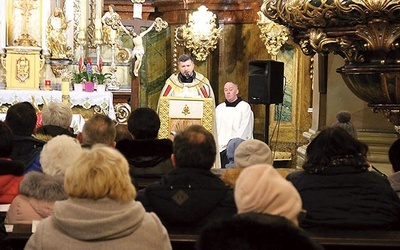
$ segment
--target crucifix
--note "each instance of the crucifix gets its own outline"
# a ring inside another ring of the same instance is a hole
[[[139,87],[140,85],[139,70],[141,66],[143,57],[145,52],[143,42],[143,37],[148,33],[154,28],[158,33],[163,29],[167,28],[168,24],[159,17],[154,20],[156,21],[138,19],[128,20],[121,20],[122,24],[127,27],[127,28],[131,34],[133,44],[132,57],[135,61],[133,69],[133,76],[131,84],[131,108],[136,109],[139,105],[138,101],[139,99]],[[148,27],[145,31],[141,32],[141,27]]]
[[[134,72],[135,70],[135,66],[132,67],[133,75],[132,73],[131,90],[131,110],[136,110],[139,106],[139,100],[140,82],[140,78],[138,74],[138,72]],[[138,19],[134,19],[132,20],[121,20],[123,25],[126,27],[130,27],[136,34],[140,34],[140,31],[142,27],[150,27],[154,22],[155,21]]]

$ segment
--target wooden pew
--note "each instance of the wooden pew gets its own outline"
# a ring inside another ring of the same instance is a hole
[[[310,238],[314,241],[325,247],[325,249],[393,249],[400,249],[400,231],[389,231],[367,230],[336,230],[321,229],[317,230],[306,230]]]
[[[322,246],[327,250],[354,250],[358,249],[379,250],[389,250],[400,249],[400,231],[391,231],[343,230],[320,230],[306,230],[307,233],[312,240]],[[170,240],[174,250],[188,249],[187,250],[195,249],[195,245],[198,235],[193,228],[176,228],[172,227],[168,228]]]
[[[336,230],[320,229],[318,230],[305,230],[311,239],[321,245],[327,250],[353,250],[357,249],[380,250],[389,250],[400,249],[400,231],[355,230]],[[170,240],[174,250],[190,250],[195,249],[195,244],[198,237],[198,229],[190,227],[168,227],[167,229],[169,234]],[[32,225],[15,224],[12,232],[7,233],[9,240],[14,250],[22,250],[32,233],[31,234]]]

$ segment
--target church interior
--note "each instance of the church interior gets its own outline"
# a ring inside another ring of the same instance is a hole
[[[181,120],[172,121],[170,116],[174,107],[186,115],[192,112],[184,103],[173,103],[160,97],[167,79],[178,70],[178,57],[186,53],[194,58],[195,69],[209,80],[215,98],[204,98],[195,112],[200,112],[201,123],[209,132],[215,128],[215,106],[225,101],[224,84],[231,81],[238,85],[240,98],[249,103],[254,115],[254,138],[266,142],[273,152],[273,165],[284,178],[291,172],[298,173],[306,159],[307,146],[323,129],[337,122],[337,114],[346,110],[351,116],[351,122],[357,130],[358,139],[368,145],[367,163],[371,163],[375,171],[388,175],[393,172],[387,152],[400,133],[400,0],[327,1],[323,0],[67,0],[0,0],[0,120],[4,120],[8,109],[18,102],[30,101],[38,113],[48,102],[63,102],[69,104],[73,112],[72,127],[75,133],[82,131],[83,124],[95,114],[105,114],[117,124],[126,124],[131,112],[140,107],[148,107],[157,111],[161,121],[160,138],[173,137],[172,122],[181,127]],[[400,246],[399,231],[344,231],[314,230],[311,239],[331,249],[396,249]],[[192,249],[198,238],[197,232],[180,230],[168,232],[175,249]],[[14,230],[14,238],[22,249],[33,231],[31,224]],[[211,169],[211,172],[221,174],[220,169]],[[362,189],[364,195],[371,191]]]
[[[239,85],[239,94],[244,100],[249,101],[249,62],[255,60],[272,60],[284,63],[283,103],[250,103],[254,114],[254,137],[267,142],[275,153],[275,162],[277,166],[289,168],[301,167],[307,144],[321,129],[334,123],[338,112],[344,110],[350,112],[352,121],[358,132],[360,140],[366,142],[370,147],[369,159],[377,168],[387,174],[391,172],[387,154],[388,147],[398,138],[400,89],[399,80],[399,20],[392,5],[372,6],[374,1],[361,1],[351,12],[339,3],[328,17],[324,8],[332,9],[326,1],[314,8],[316,17],[310,17],[307,4],[301,5],[300,1],[290,1],[296,11],[291,11],[284,1],[253,0],[249,1],[130,0],[2,0],[0,4],[0,41],[1,65],[0,69],[1,113],[5,113],[10,104],[19,100],[16,96],[31,98],[32,92],[36,96],[34,100],[40,107],[44,102],[61,99],[50,94],[51,90],[61,91],[63,100],[74,104],[74,113],[81,114],[85,119],[94,113],[101,112],[108,114],[119,123],[124,123],[132,110],[141,107],[157,108],[160,92],[168,76],[177,71],[177,57],[185,53],[194,55],[196,70],[208,78],[215,94],[216,104],[224,101],[223,87],[226,82],[233,81]],[[106,92],[100,92],[101,79],[97,78],[95,82],[97,91],[84,93],[74,99],[74,83],[79,83],[79,74],[89,61],[92,68],[105,78]],[[207,35],[195,33],[196,23],[192,14],[197,11],[207,11],[200,20],[209,16],[214,19],[203,31]],[[117,12],[119,18],[106,23],[101,18]],[[143,49],[144,53],[139,57],[135,56],[134,47]],[[370,8],[375,8],[373,14],[359,14]],[[120,24],[125,29],[112,29]]]

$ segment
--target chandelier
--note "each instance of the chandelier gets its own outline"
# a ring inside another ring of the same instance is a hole
[[[221,37],[221,32],[222,28],[217,28],[216,21],[216,15],[211,12],[203,5],[198,8],[198,10],[189,15],[189,19],[188,24],[176,28],[175,33],[175,41],[179,46],[183,46],[190,50],[197,60],[202,61],[206,60],[209,53],[215,49],[218,42]]]

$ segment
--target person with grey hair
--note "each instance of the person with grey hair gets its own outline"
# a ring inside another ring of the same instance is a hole
[[[22,224],[32,224],[32,220],[40,220],[51,215],[54,203],[58,200],[63,200],[67,198],[63,185],[64,176],[65,170],[69,167],[71,162],[78,158],[82,150],[81,146],[78,140],[66,135],[61,135],[53,138],[45,144],[41,153],[40,162],[43,173],[32,171],[26,174],[20,184],[19,189],[20,193],[12,202],[5,218],[5,223]]]
[[[71,108],[67,104],[59,102],[51,102],[43,107],[42,112],[42,126],[37,129],[35,134],[35,138],[41,139],[47,141],[56,136],[61,135],[67,135],[72,137],[76,136],[70,131],[70,127],[72,120],[73,114]]]
[[[108,146],[115,147],[116,143],[115,140],[116,136],[116,132],[115,123],[107,116],[99,114],[96,114],[87,121],[85,123],[83,127],[82,132],[78,133],[78,139],[83,147],[90,147],[95,144],[104,144]]]

